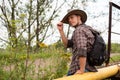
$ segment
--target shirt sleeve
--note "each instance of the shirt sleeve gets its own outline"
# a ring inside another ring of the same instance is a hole
[[[68,40],[67,47],[68,48],[74,47],[73,46],[73,41],[72,40]]]
[[[77,51],[76,52],[78,57],[87,57],[87,38],[85,34],[85,31],[83,30],[79,30],[79,29],[75,31],[75,42],[77,49]]]

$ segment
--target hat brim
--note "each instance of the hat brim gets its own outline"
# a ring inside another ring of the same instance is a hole
[[[82,10],[73,10],[69,12],[64,16],[64,17],[61,22],[68,24],[69,24],[68,17],[71,15],[75,15],[73,14],[80,15],[82,22],[83,23],[85,23],[87,19],[87,14]]]

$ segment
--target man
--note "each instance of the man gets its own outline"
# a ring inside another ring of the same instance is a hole
[[[73,10],[69,12],[65,16],[62,20],[62,21],[57,24],[58,29],[60,33],[64,46],[68,48],[71,47],[72,49],[72,60],[69,71],[68,72],[68,76],[70,75],[77,74],[81,74],[87,71],[97,71],[95,67],[94,66],[90,66],[87,62],[87,54],[91,49],[94,42],[94,36],[90,30],[88,29],[91,28],[84,24],[86,22],[87,18],[87,16],[85,12],[81,10],[75,9],[77,10]],[[71,26],[75,28],[75,32],[74,30],[71,40],[68,40],[65,35],[63,29],[63,23],[69,24]],[[86,28],[87,27],[89,28]]]

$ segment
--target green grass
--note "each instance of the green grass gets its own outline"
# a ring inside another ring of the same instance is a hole
[[[1,62],[0,63],[3,61],[5,61],[5,63],[10,64],[8,63],[13,63],[20,62],[26,60],[27,56],[27,54],[25,53],[20,53],[22,54],[16,53],[0,53],[0,58]],[[29,60],[33,60],[39,58],[45,59],[49,58],[54,55],[54,56],[57,54],[52,53],[40,52],[36,54],[29,54]]]
[[[119,61],[120,61],[120,55],[115,55],[110,58],[110,62]]]
[[[70,60],[70,56],[72,55],[65,51],[65,50],[62,46],[64,45],[52,45],[54,46],[50,46],[47,48],[43,48],[39,51],[36,53],[32,53],[32,51],[29,55],[29,61],[31,61],[32,62],[28,65],[27,70],[26,80],[50,80],[61,77],[65,75],[66,75],[68,68],[68,63]],[[23,50],[23,52],[21,49],[16,52],[12,51],[10,51],[6,49],[7,50],[2,50],[0,53],[0,75],[3,75],[1,76],[0,76],[0,80],[7,80],[11,78],[11,80],[22,80],[26,66],[25,67],[25,62],[27,57],[27,53],[25,51],[27,50]],[[119,50],[120,45],[116,44],[112,44],[115,46],[112,46],[112,52],[115,53],[120,53],[120,48]],[[2,68],[5,66],[8,66],[9,68],[10,65],[14,65],[16,67],[12,70],[10,71],[6,71]],[[111,57],[115,61],[120,61],[120,55],[116,55]],[[40,59],[39,65],[37,67],[38,73],[36,73],[36,65],[34,64],[35,60],[37,60]],[[111,60],[110,58],[110,62],[114,62]]]
[[[29,56],[29,62],[32,62],[28,65],[27,70],[26,80],[51,80],[55,78],[61,77],[65,75],[66,75],[68,66],[67,67],[67,63],[69,60],[69,56],[63,48],[57,48],[53,46],[54,47],[45,48],[44,50],[44,48],[38,52],[33,54],[34,53],[30,53]],[[7,79],[16,80],[22,80],[26,66],[25,67],[25,63],[27,56],[27,54],[23,52],[18,53],[17,51],[17,53],[10,51],[2,51],[4,52],[0,53],[0,69],[1,67],[0,71],[0,75],[2,75],[2,77],[0,76],[1,77],[0,80],[2,79],[3,80],[9,80]],[[13,67],[14,69],[6,71],[3,68],[6,66],[11,67],[9,66],[14,65]],[[37,63],[37,65],[34,64],[35,60],[39,60],[41,61]],[[38,67],[37,69],[38,73],[36,73],[36,66]],[[38,65],[39,64],[41,65]]]
[[[120,44],[116,43],[112,43],[111,46],[111,53],[120,53]]]

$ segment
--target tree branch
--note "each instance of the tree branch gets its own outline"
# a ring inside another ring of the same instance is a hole
[[[0,39],[1,40],[9,44],[10,44],[9,41],[5,40],[1,38]]]
[[[19,2],[20,0],[19,0],[15,3],[15,7]]]
[[[12,9],[12,2],[11,4],[10,0],[8,0],[10,6]]]
[[[26,27],[20,34],[18,37],[18,40],[23,33],[24,32],[30,27]],[[32,20],[34,21],[28,26],[30,26],[34,23],[36,19]]]

